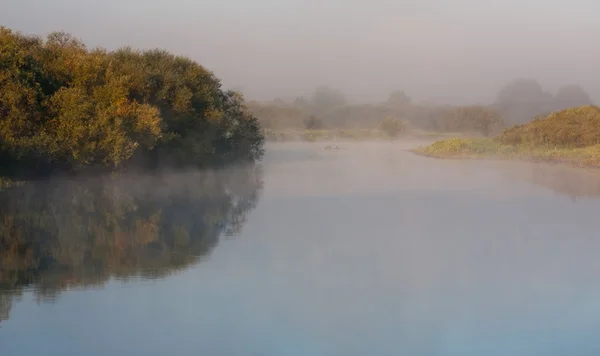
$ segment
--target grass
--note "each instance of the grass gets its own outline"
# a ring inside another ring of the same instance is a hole
[[[438,141],[428,146],[416,148],[413,152],[431,157],[450,158],[478,158],[483,157],[567,163],[575,166],[600,168],[600,107],[590,105],[557,111],[543,118],[538,118],[529,123],[511,127],[495,138],[479,139],[469,139],[455,138]]]
[[[577,147],[537,146],[522,144],[513,145],[509,144],[504,144],[496,139],[471,139],[453,138],[451,139],[437,141],[429,146],[422,146],[412,151],[416,153],[430,157],[447,158],[488,158],[511,159],[564,163],[576,166],[585,167],[595,167],[600,168],[600,144],[584,147]]]

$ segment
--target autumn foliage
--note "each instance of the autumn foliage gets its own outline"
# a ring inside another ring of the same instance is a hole
[[[600,144],[600,108],[593,105],[584,106],[557,111],[545,117],[540,117],[529,123],[512,127],[506,130],[497,139],[504,144],[538,146],[564,147],[577,148],[592,146]]]
[[[182,167],[186,166],[205,167],[240,161],[253,161],[261,158],[263,151],[263,137],[257,120],[246,108],[242,96],[235,92],[222,90],[219,80],[209,71],[192,60],[160,50],[138,51],[128,48],[111,51],[103,49],[87,49],[83,43],[66,33],[52,33],[45,39],[16,33],[0,26],[0,159],[2,163],[1,176],[42,176],[57,171],[74,172],[86,169],[109,170],[124,168]]]

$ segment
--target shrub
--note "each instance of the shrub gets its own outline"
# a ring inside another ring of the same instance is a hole
[[[600,143],[600,107],[589,105],[557,111],[544,118],[540,117],[529,123],[515,126],[504,131],[497,139],[504,144],[522,144],[536,146],[542,145],[549,146],[576,147],[583,147],[595,145]]]
[[[324,125],[321,119],[320,119],[315,116],[310,116],[309,118],[304,121],[305,128],[311,130],[317,130],[321,129],[325,126]]]
[[[234,92],[222,90],[220,81],[209,71],[194,61],[159,50],[137,51],[127,48],[111,52],[101,49],[90,51],[79,41],[67,34],[59,32],[49,35],[46,40],[16,33],[0,26],[0,159],[2,163],[0,175],[15,176],[35,176],[46,175],[56,171],[78,171],[88,168],[107,170],[125,167],[153,168],[160,165],[205,167],[241,161],[254,161],[262,157],[264,137],[256,118],[247,110],[242,96]]]
[[[408,124],[400,119],[388,116],[381,122],[380,127],[381,130],[391,137],[396,137],[401,134],[406,132],[408,129]]]
[[[500,130],[504,124],[502,117],[495,111],[487,107],[474,105],[476,106],[465,106],[448,109],[442,117],[441,121],[438,125],[443,131],[456,132],[477,132],[483,134],[484,136],[488,136]]]

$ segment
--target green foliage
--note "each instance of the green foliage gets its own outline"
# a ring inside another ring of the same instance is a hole
[[[521,144],[533,146],[581,147],[593,146],[600,143],[600,107],[590,105],[558,111],[551,114],[544,118],[537,118],[532,122],[527,124],[515,126],[506,130],[497,138],[501,143],[516,145]]]
[[[80,41],[65,33],[58,32],[49,35],[46,40],[22,35],[0,26],[0,157],[3,163],[1,176],[34,176],[47,174],[57,170],[76,171],[92,168],[105,170],[123,167],[149,168],[167,165],[174,167],[192,166],[203,167],[242,161],[254,161],[262,158],[264,138],[257,119],[247,110],[242,96],[237,93],[222,90],[219,80],[210,72],[190,59],[173,55],[162,50],[138,51],[126,48],[111,52],[102,49],[88,50]]]

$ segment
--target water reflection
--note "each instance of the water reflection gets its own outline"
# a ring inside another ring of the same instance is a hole
[[[503,171],[513,178],[526,181],[547,189],[559,195],[570,197],[574,202],[581,198],[596,198],[600,197],[600,171],[596,169],[585,169],[569,167],[570,166],[542,163],[538,164],[526,163],[519,163],[509,162],[510,166]],[[516,165],[518,169],[514,169]]]
[[[532,169],[532,181],[537,184],[549,188],[555,192],[570,196],[574,201],[578,198],[597,198],[600,194],[600,173],[596,171],[580,170],[567,167],[556,166],[552,167],[544,166],[537,166]]]
[[[194,173],[166,174],[159,176],[135,176],[105,177],[81,180],[56,180],[29,184],[0,191],[0,321],[8,319],[11,306],[25,289],[32,289],[38,301],[53,301],[61,291],[71,288],[101,285],[111,278],[160,278],[197,262],[214,248],[222,235],[236,235],[244,223],[248,212],[255,207],[262,190],[262,173],[259,167],[237,168],[226,171]]]

